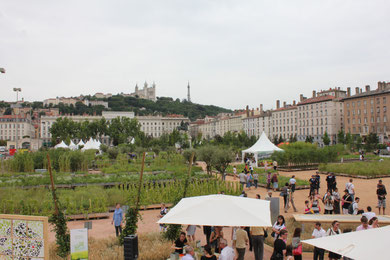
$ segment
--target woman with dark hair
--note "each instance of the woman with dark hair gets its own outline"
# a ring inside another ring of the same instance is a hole
[[[281,230],[286,229],[284,216],[283,215],[279,215],[276,222],[274,224],[272,228],[272,232],[273,231],[271,235],[274,239],[275,241],[278,238]]]
[[[216,256],[213,254],[211,249],[210,245],[205,245],[204,248],[204,254],[201,258],[201,260],[217,260]]]
[[[294,231],[293,237],[292,240],[292,253],[294,257],[294,260],[302,260],[302,244],[300,239],[301,233],[301,228],[296,228]]]
[[[378,222],[378,218],[376,217],[372,217],[369,221],[369,225],[373,228],[379,228]]]
[[[328,229],[327,234],[327,236],[331,236],[340,234],[342,233],[340,229],[339,228],[339,222],[336,220],[332,222],[332,226]],[[331,252],[329,252],[329,260],[337,260],[341,258],[342,257],[338,254]]]

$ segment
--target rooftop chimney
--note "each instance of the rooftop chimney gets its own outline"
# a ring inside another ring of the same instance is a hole
[[[360,89],[360,93],[363,93],[363,91],[361,87]]]
[[[313,98],[316,97],[316,92],[317,91],[313,90],[312,95]]]
[[[246,116],[249,117],[249,106],[247,104],[246,109]]]
[[[370,85],[366,85],[365,87],[365,91],[368,92],[370,91]]]
[[[263,104],[260,104],[260,113],[264,112],[263,111]]]
[[[356,87],[355,90],[355,94],[359,94],[359,87]]]
[[[286,101],[283,102],[283,107],[286,107]]]
[[[351,96],[351,89],[349,86],[347,89],[347,95],[348,97]]]
[[[277,100],[276,103],[276,109],[279,109],[280,107],[280,100]]]
[[[303,94],[300,94],[300,102],[302,102],[304,98],[303,99]]]
[[[297,105],[296,104],[296,101],[294,99],[293,101],[293,106]]]
[[[251,116],[254,116],[254,109],[252,107]]]
[[[382,86],[383,88],[382,82],[379,81],[378,84],[378,90],[382,90],[383,89]]]

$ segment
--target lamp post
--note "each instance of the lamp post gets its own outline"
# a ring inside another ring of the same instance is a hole
[[[15,147],[16,151],[18,148],[18,138],[19,124],[18,119],[19,118],[15,117],[15,122],[16,122],[15,126],[16,126]],[[21,88],[13,88],[13,91],[17,92],[16,93],[16,106],[18,103],[18,93],[21,92]]]

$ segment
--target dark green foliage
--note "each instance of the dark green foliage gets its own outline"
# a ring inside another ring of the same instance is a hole
[[[131,206],[125,216],[126,224],[120,237],[119,238],[120,244],[123,244],[124,240],[124,237],[128,237],[127,236],[136,234],[137,230],[137,226],[138,220],[140,217],[141,216],[138,209],[137,209],[133,206]]]
[[[61,210],[59,210],[58,213],[59,214],[53,213],[49,219],[49,224],[50,222],[53,226],[53,230],[56,234],[57,251],[57,253],[60,257],[64,257],[64,258],[69,254],[70,250],[70,236],[69,232],[67,228],[66,220],[65,216]]]
[[[313,143],[314,139],[313,136],[309,136],[311,135],[307,136],[306,135],[306,139],[305,142],[308,143]]]
[[[346,139],[345,134],[342,128],[338,133],[337,136],[337,142],[341,144],[346,144]]]
[[[328,146],[329,145],[331,140],[330,139],[327,132],[325,132],[323,137],[322,138],[324,145]]]

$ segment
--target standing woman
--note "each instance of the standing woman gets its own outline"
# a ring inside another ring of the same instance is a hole
[[[220,253],[219,245],[220,239],[224,238],[223,237],[223,234],[222,227],[216,226],[211,234],[210,239],[210,245],[215,248],[215,252],[218,253]]]
[[[294,258],[294,260],[302,260],[302,245],[300,237],[301,235],[301,228],[296,228],[293,235],[292,242],[292,251]]]
[[[158,217],[160,218],[164,217],[167,213],[168,211],[164,203],[162,203],[161,206],[160,213]],[[162,231],[166,231],[166,225],[164,224],[160,224],[160,232]]]
[[[334,190],[332,194],[333,196],[333,202],[334,202],[333,206],[334,210],[333,213],[336,214],[340,214],[340,203],[341,199],[340,195],[338,191],[338,188],[334,188]]]
[[[279,215],[276,222],[274,224],[272,228],[272,232],[273,231],[271,235],[274,239],[275,241],[278,238],[281,230],[286,229],[284,216],[283,215]]]
[[[116,235],[117,237],[122,234],[122,225],[121,227],[123,220],[123,212],[121,208],[119,203],[117,203],[115,209],[113,216],[112,223],[115,227]]]
[[[284,211],[286,214],[289,208],[289,184],[287,183],[285,183],[285,185],[282,189],[282,193],[284,201]]]
[[[277,178],[278,173],[276,172],[275,172],[272,177],[271,183],[272,181],[273,185],[273,189],[275,192],[278,188],[278,176]]]
[[[339,228],[339,222],[337,221],[333,221],[332,224],[332,226],[328,229],[327,234],[327,236],[331,236],[341,234],[341,230]],[[333,252],[329,252],[329,260],[337,260],[341,258],[341,256]]]

